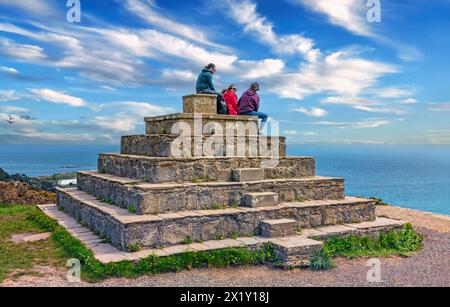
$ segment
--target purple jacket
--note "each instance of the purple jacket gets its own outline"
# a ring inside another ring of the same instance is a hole
[[[238,104],[239,108],[239,114],[245,114],[251,112],[258,111],[259,109],[260,99],[257,93],[252,91],[253,90],[249,89],[247,91],[243,93],[243,94],[239,100]]]

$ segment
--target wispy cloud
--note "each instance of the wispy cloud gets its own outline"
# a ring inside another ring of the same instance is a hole
[[[315,61],[319,54],[319,50],[315,49],[313,40],[298,34],[286,35],[278,35],[274,32],[272,23],[265,17],[260,15],[257,11],[257,4],[249,0],[240,1],[232,0],[224,0],[228,6],[229,16],[239,24],[243,26],[245,31],[254,35],[263,43],[272,47],[275,52],[282,54],[301,54],[307,60],[312,62]]]
[[[302,113],[310,117],[324,117],[329,113],[325,110],[320,108],[313,108],[309,109],[302,107],[295,109],[292,111]]]
[[[348,129],[346,128],[355,129],[362,129],[375,128],[388,125],[390,122],[389,120],[381,119],[367,119],[369,120],[350,122],[342,122],[326,121],[322,121],[316,122],[313,124],[319,125],[330,126],[334,126],[341,129]]]
[[[358,0],[341,0],[337,1],[321,0],[289,0],[292,2],[304,6],[317,13],[325,15],[330,23],[336,26],[343,28],[352,33],[361,36],[369,37],[398,51],[398,57],[406,61],[411,61],[416,60],[422,56],[422,54],[416,47],[407,45],[397,41],[389,39],[388,37],[377,32],[372,24],[368,22],[367,17],[368,9],[366,1]],[[383,11],[383,4],[382,6],[382,13]]]
[[[154,1],[148,0],[149,1],[129,0],[125,0],[125,7],[150,25],[155,26],[165,31],[199,43],[215,47],[220,47],[220,45],[212,42],[208,39],[206,34],[201,27],[188,25],[179,22],[174,19],[162,14],[158,12],[158,8]]]
[[[17,94],[16,91],[12,90],[0,90],[0,102],[7,102],[17,100],[21,98],[20,95]]]
[[[432,103],[428,105],[430,105],[429,109],[430,111],[439,112],[449,112],[450,110],[450,102],[447,102],[443,103]]]
[[[81,107],[86,106],[86,102],[81,98],[68,95],[64,92],[60,92],[48,89],[29,89],[35,99],[42,100],[58,104],[65,104],[74,107]]]

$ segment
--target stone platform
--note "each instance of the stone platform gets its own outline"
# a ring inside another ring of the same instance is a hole
[[[265,161],[270,160],[270,157],[197,157],[199,158],[148,157],[131,155],[109,154],[100,154],[98,162],[98,169],[99,173],[108,174],[155,183],[172,182],[190,182],[207,178],[211,181],[233,181],[233,170],[248,168],[262,168]],[[315,162],[314,158],[308,157],[288,157],[284,158],[280,158],[276,167],[263,168],[265,175],[264,179],[298,178],[311,177],[315,177]]]
[[[295,235],[282,238],[270,238],[261,236],[241,237],[237,237],[233,239],[213,240],[200,243],[185,244],[155,249],[143,249],[137,252],[124,252],[104,242],[104,239],[76,221],[76,220],[67,214],[59,211],[56,205],[40,205],[39,207],[45,214],[54,219],[72,235],[93,251],[94,257],[100,262],[105,264],[126,261],[138,261],[153,255],[160,257],[164,257],[191,252],[195,252],[233,248],[248,248],[254,250],[261,248],[264,243],[272,243],[279,258],[286,266],[301,266],[308,265],[309,259],[315,251],[321,248],[322,244],[321,240],[331,237],[339,237],[351,234],[360,235],[384,231],[382,232],[403,228],[404,222],[382,218],[363,224],[345,224],[340,231],[336,229],[333,230],[328,227],[321,227],[313,229],[306,229]]]
[[[214,157],[226,156],[233,157],[239,156],[242,157],[257,157],[264,156],[266,152],[270,154],[273,150],[279,157],[286,158],[286,146],[284,137],[274,138],[255,135],[247,135],[242,137],[234,136],[229,138],[224,135],[203,136],[197,137],[193,135],[188,137],[182,137],[174,135],[136,135],[132,136],[126,136],[122,137],[121,146],[121,154],[154,157],[172,157],[177,151],[189,157],[199,156]]]
[[[94,250],[104,262],[129,259],[140,259],[153,253],[163,256],[181,252],[245,246],[252,248],[271,241],[280,260],[287,265],[303,265],[315,251],[321,248],[321,242],[312,238],[323,238],[331,235],[378,232],[402,225],[392,221],[376,220],[375,201],[345,196],[344,179],[317,176],[315,170],[315,159],[311,157],[286,157],[285,137],[272,136],[267,137],[260,135],[257,128],[258,119],[250,116],[228,116],[216,114],[216,100],[214,95],[191,95],[183,98],[184,113],[145,119],[147,135],[127,136],[122,138],[121,154],[100,154],[97,171],[78,173],[78,189],[60,189],[57,193],[57,204],[59,211],[52,206],[42,207],[45,212],[61,221],[67,227],[78,227],[76,221],[110,242],[110,245],[101,244],[83,228],[80,238],[88,240],[86,244]],[[175,142],[182,140],[189,142],[201,140],[202,147],[211,139],[227,141],[221,151],[205,152],[193,147],[181,156],[175,156],[172,150]],[[254,153],[246,149],[257,143],[258,150]],[[182,246],[188,239],[197,243]],[[232,145],[241,151],[232,151],[228,145]],[[129,253],[137,247],[142,250],[137,253]],[[227,238],[217,242],[216,238]],[[264,144],[266,151],[260,149]]]
[[[208,135],[217,133],[217,129],[211,129],[214,127],[219,127],[224,135],[227,129],[234,128],[238,133],[238,129],[244,129],[241,135],[253,135],[258,134],[258,120],[256,117],[248,116],[233,116],[213,114],[202,114],[182,113],[163,116],[145,118],[146,128],[146,134],[152,135],[157,134],[161,135],[172,134],[172,130],[178,126],[181,127],[186,125],[193,134],[194,135]],[[196,124],[196,118],[198,127]]]

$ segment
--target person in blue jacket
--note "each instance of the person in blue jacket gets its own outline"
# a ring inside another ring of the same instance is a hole
[[[212,94],[217,95],[217,103],[220,107],[224,101],[224,98],[222,94],[216,91],[213,81],[213,76],[216,71],[216,65],[212,63],[203,68],[197,79],[196,88],[196,94]],[[219,114],[220,113],[228,114],[227,110],[219,110]]]

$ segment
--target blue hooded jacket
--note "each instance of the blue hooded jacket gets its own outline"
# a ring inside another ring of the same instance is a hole
[[[216,91],[213,82],[213,76],[210,70],[204,68],[198,77],[196,87],[196,91],[197,93],[201,92],[205,90],[211,90],[215,92]]]

